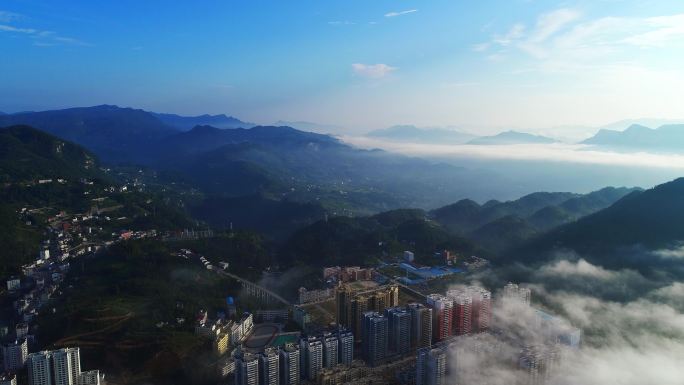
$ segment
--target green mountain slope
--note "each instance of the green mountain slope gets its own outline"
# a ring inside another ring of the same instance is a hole
[[[50,178],[78,178],[92,176],[98,174],[96,159],[94,155],[81,147],[72,143],[27,126],[12,126],[0,130],[0,181],[8,182],[27,181]]]
[[[525,246],[526,250],[543,250],[568,248],[583,252],[594,252],[632,245],[641,245],[651,248],[668,246],[680,241],[684,241],[684,177],[641,192],[634,192],[624,197],[611,206],[595,213],[555,229]]]
[[[428,262],[435,251],[447,249],[465,254],[480,253],[472,243],[460,237],[451,234],[436,222],[425,219],[426,213],[421,210],[396,210],[372,216],[352,218],[346,217],[337,217],[324,221],[320,221],[296,231],[281,248],[280,255],[285,263],[295,263],[319,266],[339,264],[358,264],[371,263],[378,257],[398,254],[405,250],[411,250],[415,252],[417,260]]]

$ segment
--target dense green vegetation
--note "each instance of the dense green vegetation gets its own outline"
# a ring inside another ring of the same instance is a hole
[[[520,247],[516,254],[530,258],[542,255],[544,251],[554,250],[571,249],[581,253],[588,253],[596,255],[609,253],[617,248],[639,245],[649,248],[669,247],[684,239],[684,177],[643,192],[635,192],[626,196],[611,206],[596,213],[555,229]],[[616,256],[624,262],[628,262],[628,253],[624,253],[622,257]]]
[[[425,212],[421,210],[396,210],[369,217],[350,218],[346,217],[337,217],[315,223],[296,232],[282,247],[280,258],[288,263],[297,264],[309,264],[319,266],[359,264],[373,263],[379,257],[399,255],[404,249],[416,252],[416,260],[429,263],[434,252],[446,249],[465,254],[481,253],[473,244],[464,239],[449,233],[437,223],[427,220]]]
[[[527,195],[517,200],[505,202],[491,201],[481,205],[471,200],[463,200],[429,212],[432,218],[454,233],[463,235],[475,241],[482,247],[495,252],[502,252],[523,242],[556,227],[573,221],[607,207],[626,195],[639,190],[626,188],[614,188],[610,187],[584,195],[569,193],[535,193]]]
[[[17,214],[13,209],[5,205],[0,205],[0,241],[0,277],[5,277],[9,275],[19,273],[21,265],[31,261],[37,257],[42,235],[42,233],[34,227],[21,223]]]
[[[257,195],[232,198],[215,196],[208,197],[196,205],[190,208],[192,214],[196,217],[201,218],[216,228],[228,228],[232,225],[234,229],[244,229],[257,231],[275,239],[283,240],[297,229],[324,218],[325,212],[320,205],[272,199]]]
[[[194,336],[194,319],[200,308],[213,312],[224,308],[226,295],[238,296],[240,287],[238,283],[207,270],[196,260],[189,260],[170,254],[182,245],[200,250],[216,248],[223,250],[222,256],[234,266],[238,266],[259,247],[256,239],[241,233],[233,238],[218,238],[215,244],[208,240],[180,244],[155,241],[130,241],[115,245],[105,252],[74,264],[65,284],[65,292],[58,301],[51,304],[57,311],[40,317],[39,339],[47,348],[75,344],[81,347],[84,366],[105,368],[112,381],[123,384],[151,383],[156,384],[192,384],[215,383],[211,349]],[[185,318],[185,323],[179,324],[177,318]]]
[[[69,179],[99,176],[95,156],[81,147],[66,141],[27,126],[12,126],[0,130],[0,183],[32,182],[38,179],[59,178]]]

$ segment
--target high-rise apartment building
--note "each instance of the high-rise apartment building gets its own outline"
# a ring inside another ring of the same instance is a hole
[[[491,321],[491,292],[483,288],[476,286],[468,286],[466,291],[472,300],[472,308],[473,310],[472,315],[471,330],[474,332],[483,332],[489,329]]]
[[[531,385],[538,385],[543,384],[550,375],[554,367],[558,363],[559,357],[558,345],[529,345],[523,347],[520,353],[519,360],[519,368],[526,372],[528,376],[527,383]]]
[[[250,353],[241,353],[236,357],[235,366],[235,385],[259,385],[259,360],[257,356]]]
[[[388,320],[388,350],[393,354],[405,355],[411,350],[411,314],[405,307],[394,307],[385,310],[385,315]]]
[[[454,329],[457,335],[482,332],[488,329],[491,322],[491,292],[483,288],[475,286],[469,286],[462,289],[455,289],[447,291],[447,297],[454,300]]]
[[[472,298],[463,293],[453,293],[450,291],[446,294],[453,299],[453,329],[454,335],[463,335],[470,334],[472,329]]]
[[[27,360],[29,384],[32,385],[52,385],[53,383],[51,372],[51,352],[46,351],[44,352],[33,353],[29,355]]]
[[[28,355],[28,346],[26,338],[21,338],[23,339],[13,341],[13,342],[2,345],[2,354],[4,370],[10,372],[14,372],[23,368],[26,363]]]
[[[269,347],[259,354],[259,385],[279,385],[280,383],[279,353],[277,348]]]
[[[81,372],[80,357],[80,348],[64,348],[58,350],[33,353],[28,356],[27,362],[30,385],[98,385],[103,381],[103,377],[98,370],[94,370],[86,372]]]
[[[531,301],[531,290],[528,288],[521,287],[518,285],[510,282],[504,286],[503,293],[503,300],[506,302],[513,301],[527,305],[530,305]]]
[[[78,348],[66,348],[54,351],[53,350],[51,357],[52,357],[53,385],[74,385],[78,384],[78,380],[81,372],[80,367],[80,352]]]
[[[367,312],[363,314],[363,340],[362,344],[363,348],[364,358],[369,366],[374,367],[381,363],[387,355],[388,331],[388,318],[376,312]]]
[[[279,352],[280,358],[280,381],[281,385],[298,385],[300,382],[301,373],[300,372],[300,352],[299,347],[295,344],[287,344],[281,348]]]
[[[348,366],[352,364],[354,352],[354,336],[352,332],[348,330],[344,329],[339,329],[336,334],[338,341],[338,348],[339,356],[338,360],[339,364]]]
[[[336,319],[338,324],[351,330],[355,337],[358,339],[362,336],[361,327],[364,312],[372,311],[382,313],[386,308],[398,306],[398,296],[399,290],[398,286],[394,284],[382,286],[366,290],[356,291],[348,285],[340,284],[336,290]]]
[[[337,337],[331,333],[327,333],[322,337],[323,347],[323,366],[326,368],[330,368],[334,367],[338,364],[339,356],[339,342]]]
[[[442,341],[452,335],[453,323],[453,299],[437,294],[431,294],[427,296],[427,304],[433,309],[433,341],[436,342]]]
[[[417,353],[416,366],[416,385],[441,385],[446,384],[445,380],[446,376],[447,356],[445,348],[428,348],[420,348]]]
[[[431,308],[419,303],[411,303],[406,306],[411,315],[411,348],[416,349],[430,347],[432,339],[432,323],[433,313]]]
[[[311,381],[315,380],[323,366],[323,343],[320,338],[312,337],[300,339],[300,363],[301,361],[300,369],[302,374],[302,378]]]

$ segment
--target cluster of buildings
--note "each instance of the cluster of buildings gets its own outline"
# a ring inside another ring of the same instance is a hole
[[[104,376],[97,370],[85,371],[81,371],[80,355],[80,350],[77,348],[65,348],[57,350],[32,353],[28,356],[27,362],[29,385],[99,385],[104,383]]]
[[[16,383],[16,373],[28,368],[29,384],[99,384],[102,377],[97,371],[80,373],[80,354],[78,348],[63,349],[50,352],[28,353],[38,345],[33,325],[37,317],[50,300],[61,293],[61,286],[70,268],[70,259],[91,254],[118,241],[156,236],[156,230],[132,232],[128,231],[111,232],[103,228],[103,223],[114,220],[103,214],[117,210],[123,206],[100,207],[107,197],[91,199],[91,208],[84,213],[76,213],[70,214],[58,208],[23,208],[18,211],[19,219],[28,225],[42,227],[47,224],[47,237],[41,244],[35,260],[22,266],[20,276],[9,277],[4,283],[7,290],[4,294],[6,302],[11,305],[10,312],[3,312],[0,327],[0,346],[2,362],[0,374],[0,385]],[[64,184],[68,182],[64,179],[48,180],[38,180],[36,184],[57,183]],[[80,180],[83,185],[93,185],[92,181]],[[68,373],[63,371],[64,365],[74,369]],[[104,189],[104,195],[115,190]]]
[[[521,313],[519,319],[528,319],[529,314],[533,314],[527,326],[528,334],[521,334],[516,330],[510,330],[505,320],[498,321],[496,329],[489,323],[492,319],[490,293],[482,288],[472,287],[448,291],[446,296],[432,295],[432,306],[435,311],[435,327],[442,327],[450,311],[453,318],[451,334],[439,332],[434,335],[433,345],[418,349],[416,357],[415,385],[434,385],[450,383],[466,383],[483,379],[492,374],[487,370],[492,367],[504,368],[511,371],[524,383],[535,385],[543,384],[549,377],[554,367],[560,363],[564,351],[571,351],[580,347],[581,337],[581,330],[570,325],[563,319],[530,307],[531,291],[526,288],[510,283],[502,291],[502,305],[514,304]],[[442,319],[441,312],[445,313]]]
[[[299,304],[303,304],[320,302],[329,300],[334,296],[335,290],[334,288],[328,288],[315,290],[308,290],[304,287],[300,287],[298,291],[299,295]]]
[[[223,316],[214,321],[208,320],[208,313],[202,309],[199,313],[195,328],[196,335],[208,338],[212,341],[213,350],[218,356],[222,356],[232,348],[236,348],[251,334],[254,324],[253,319],[253,315],[249,313],[245,313],[239,321],[228,320]]]
[[[28,374],[28,385],[99,385],[104,384],[104,376],[99,370],[81,371],[80,352],[79,347],[71,348],[65,348],[57,350],[28,353],[28,347],[25,339],[3,346],[2,355],[5,372],[0,375],[0,385],[17,385],[17,373],[25,367]]]
[[[343,379],[347,380],[356,376],[359,371],[351,368],[366,367],[354,360],[354,335],[346,329],[338,329],[333,331],[314,336],[309,336],[301,338],[298,343],[288,343],[278,347],[268,347],[257,353],[247,352],[238,347],[231,358],[227,360],[220,366],[221,374],[225,376],[233,372],[235,385],[291,385],[303,382],[314,382],[332,384]]]
[[[372,280],[374,269],[370,268],[362,268],[358,266],[349,266],[343,267],[336,266],[332,267],[325,267],[323,270],[323,281],[335,283],[340,282],[344,283],[358,281]]]
[[[11,309],[13,313],[8,312],[3,321],[7,323],[0,326],[0,347],[2,362],[0,377],[8,384],[16,384],[16,375],[30,364],[32,357],[38,353],[29,354],[30,349],[35,347],[37,342],[33,326],[37,317],[50,300],[60,293],[60,287],[66,274],[71,266],[64,260],[70,256],[62,250],[66,237],[58,237],[58,241],[53,243],[52,254],[49,241],[45,242],[39,253],[37,260],[23,267],[23,276],[13,276],[8,278],[5,283],[7,290],[6,295],[12,305]],[[43,382],[30,380],[29,384],[42,384]],[[78,384],[77,379],[72,382],[60,382],[64,384]],[[1,380],[0,384],[5,385]]]
[[[364,290],[357,290],[349,285],[341,284],[336,288],[336,322],[352,331],[352,333],[360,339],[363,322],[364,313],[371,311],[379,313],[390,307],[395,307],[399,305],[399,287],[395,284],[380,286]]]

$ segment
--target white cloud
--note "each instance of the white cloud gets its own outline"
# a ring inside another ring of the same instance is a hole
[[[519,39],[524,35],[525,29],[525,25],[520,23],[519,23],[512,26],[510,30],[504,35],[500,36],[495,36],[494,43],[498,44],[502,46],[507,46],[513,42]]]
[[[22,18],[22,15],[12,12],[0,10],[0,22],[6,23],[10,23],[11,22]]]
[[[395,17],[413,13],[418,12],[418,10],[416,9],[409,9],[411,10],[398,11],[390,12],[385,14],[384,16],[389,18],[390,17]]]
[[[580,13],[578,11],[570,9],[559,9],[542,15],[538,18],[535,30],[531,34],[529,39],[531,42],[538,43],[543,42],[566,26],[580,17]]]
[[[679,14],[651,17],[617,17],[609,16],[583,20],[580,11],[564,8],[540,15],[533,29],[526,31],[522,23],[515,23],[505,35],[493,35],[490,46],[478,45],[478,51],[485,51],[489,48],[498,46],[502,50],[513,47],[535,58],[545,61],[568,63],[582,63],[594,67],[598,67],[604,64],[600,60],[626,51],[634,46],[645,48],[663,48],[670,44],[681,43],[684,36],[684,14]]]
[[[662,249],[654,251],[653,250],[653,254],[658,257],[665,259],[684,259],[684,245],[678,247],[669,249]]]
[[[624,39],[624,42],[643,47],[661,47],[667,43],[675,39],[681,39],[684,35],[684,14],[679,14],[675,15],[646,18],[643,22],[651,29],[645,32],[633,35]]]
[[[40,32],[38,30],[30,28],[20,28],[9,25],[0,24],[0,31],[6,32],[10,32],[26,34],[36,34]]]
[[[33,28],[19,27],[7,24],[24,17],[18,14],[2,11],[0,11],[0,22],[5,23],[0,25],[0,32],[22,34],[34,39],[33,45],[38,46],[51,46],[60,44],[88,46],[89,44],[76,38],[61,36],[53,31],[41,30]]]
[[[532,285],[533,297],[563,315],[557,327],[562,331],[568,324],[582,329],[582,345],[580,349],[562,349],[555,364],[542,370],[548,370],[543,383],[549,385],[593,385],[614,384],[631,385],[654,384],[678,385],[684,377],[684,369],[681,365],[681,360],[684,355],[684,314],[673,305],[677,300],[681,301],[684,286],[679,282],[661,289],[641,292],[635,298],[622,302],[601,299],[591,294],[583,296],[570,290],[550,291],[542,285]],[[461,339],[456,343],[448,365],[452,368],[453,382],[495,385],[532,383],[524,371],[518,369],[517,364],[521,345],[542,344],[546,340],[544,328],[540,328],[537,316],[533,309],[519,303],[499,300],[495,301],[492,308],[494,329],[505,332],[508,338],[498,339],[492,335],[482,334]],[[611,280],[604,285],[615,285]],[[627,280],[623,284],[629,286],[631,281]]]
[[[540,269],[540,273],[544,275],[573,276],[580,276],[601,279],[609,279],[614,277],[615,273],[598,266],[591,264],[583,259],[581,259],[576,262],[571,262],[566,260],[562,260],[550,265],[546,265]]]
[[[380,78],[384,77],[392,72],[397,70],[397,68],[382,63],[376,64],[369,64],[355,63],[351,65],[353,70],[357,75],[369,78]]]
[[[342,140],[353,145],[365,148],[378,148],[413,156],[435,156],[458,159],[467,158],[475,159],[548,161],[581,164],[589,164],[636,167],[645,167],[678,170],[684,170],[684,155],[674,155],[643,153],[617,153],[597,150],[585,145],[559,143],[547,144],[484,145],[458,145],[413,143],[388,141],[365,137],[343,136]]]
[[[473,51],[478,52],[483,52],[487,50],[490,46],[490,43],[480,43],[472,46]]]

